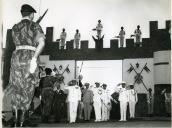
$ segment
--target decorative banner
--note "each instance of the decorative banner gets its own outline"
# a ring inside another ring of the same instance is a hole
[[[136,74],[134,77],[135,80],[134,83],[135,86],[135,83],[140,84],[142,83],[146,90],[148,91],[147,87],[146,86],[143,81],[143,76],[141,75],[144,70],[148,73],[150,72],[150,70],[147,66],[147,62],[139,73],[138,73],[131,63],[130,64],[130,68],[126,71],[129,73],[131,73],[134,69],[134,71]],[[137,69],[139,67],[139,63],[137,61],[136,66]]]
[[[55,75],[61,84],[62,81],[64,85],[65,84],[64,81],[64,76],[63,75],[65,72],[70,73],[69,64],[67,66],[62,73],[59,72],[55,64],[54,63],[54,67],[53,71],[55,72]],[[59,70],[62,70],[63,66],[61,64],[59,67]]]

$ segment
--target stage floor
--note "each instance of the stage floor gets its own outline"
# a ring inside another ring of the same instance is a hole
[[[90,122],[85,121],[81,121],[71,124],[64,121],[63,121],[59,123],[55,123],[52,121],[51,121],[48,123],[42,123],[39,118],[32,120],[32,121],[37,124],[36,127],[61,127],[59,128],[66,127],[85,127],[89,128],[100,127],[106,128],[104,127],[123,127],[121,128],[130,127],[135,128],[142,127],[146,128],[155,127],[163,128],[164,127],[171,127],[171,118],[169,117],[144,117],[146,118],[141,117],[143,118],[138,118],[134,120],[129,120],[126,122],[120,122],[116,120],[112,120],[107,122],[94,122],[94,120],[88,121]],[[5,128],[7,128],[6,126]]]

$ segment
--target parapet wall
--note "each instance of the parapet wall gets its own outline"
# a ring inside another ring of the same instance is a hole
[[[134,44],[134,39],[126,39],[126,47],[124,48],[119,48],[118,45],[119,42],[118,39],[111,39],[110,42],[110,48],[103,48],[103,44],[98,44],[100,45],[100,49],[98,50],[97,46],[94,48],[89,48],[89,41],[87,40],[81,40],[80,44],[81,48],[79,49],[74,49],[74,47],[73,40],[69,41],[66,42],[66,49],[62,50],[59,49],[59,42],[55,41],[53,41],[53,27],[47,27],[46,32],[46,45],[43,52],[42,51],[42,55],[50,55],[50,60],[101,60],[113,60],[129,58],[152,58],[153,56],[153,52],[160,50],[170,50],[171,48],[171,40],[170,36],[169,29],[171,29],[171,21],[169,20],[167,21],[166,22],[166,28],[162,29],[158,29],[158,21],[150,21],[150,27],[149,25],[150,31],[150,38],[142,38],[142,47],[135,47]]]

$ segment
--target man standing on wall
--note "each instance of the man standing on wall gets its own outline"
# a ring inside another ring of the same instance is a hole
[[[60,45],[61,49],[64,49],[66,41],[67,33],[65,32],[65,28],[63,28],[60,36]]]
[[[78,49],[79,49],[79,44],[81,36],[81,34],[80,34],[78,29],[77,28],[75,35],[74,36],[74,40],[75,48]]]
[[[121,27],[121,29],[119,33],[120,45],[120,47],[123,47],[124,43],[125,34],[124,27]]]
[[[137,44],[141,47],[142,47],[141,40],[141,35],[142,33],[140,29],[140,26],[138,25],[136,30],[134,32],[136,40],[134,41],[136,41],[135,44],[136,46]]]

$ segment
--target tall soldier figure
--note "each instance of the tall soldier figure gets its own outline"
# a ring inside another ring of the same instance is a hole
[[[98,20],[98,23],[96,27],[97,35],[98,39],[102,38],[101,37],[102,29],[103,29],[103,25],[101,24],[101,20]]]
[[[101,102],[102,88],[101,90],[100,85],[97,81],[96,84],[95,82],[96,86],[93,90],[93,102],[95,113],[95,118],[96,116],[95,122],[100,122],[101,120]]]
[[[126,89],[126,84],[127,83],[123,82],[121,83],[122,87],[119,91],[119,95],[120,107],[120,111],[121,119],[118,121],[126,121],[126,114],[127,108],[127,104],[129,100],[128,97],[128,93]]]
[[[11,93],[12,95],[12,108],[15,114],[15,126],[17,126],[18,118],[18,110],[21,110],[22,112],[19,122],[19,126],[23,126],[25,113],[29,108],[32,99],[34,94],[35,86],[39,84],[39,79],[37,63],[38,57],[41,52],[42,51],[45,44],[44,40],[45,38],[42,29],[39,24],[33,22],[34,14],[37,11],[32,7],[30,5],[24,4],[21,8],[22,20],[18,23],[13,26],[12,31],[12,35],[13,41],[16,47],[16,48],[12,55],[11,62],[10,74],[9,85],[7,89],[7,94]]]
[[[66,40],[67,33],[66,33],[64,28],[63,27],[60,37],[60,45],[61,49],[64,49]]]
[[[124,27],[121,27],[121,29],[119,33],[120,43],[120,47],[123,47],[124,43],[125,34]]]
[[[134,85],[132,84],[129,85],[130,89],[128,90],[129,102],[129,106],[130,114],[130,118],[135,118],[135,106],[138,100],[137,93],[135,89],[134,90]]]
[[[92,109],[93,97],[93,91],[89,89],[89,85],[91,85],[89,83],[85,83],[86,89],[84,89],[83,93],[83,97],[84,111],[84,117],[86,118],[83,118],[87,121],[91,120],[90,119]]]
[[[55,77],[52,76],[52,72],[51,68],[47,68],[45,69],[46,75],[46,76],[42,78],[41,77],[40,84],[41,91],[42,103],[42,113],[41,113],[43,123],[44,122],[48,122],[48,121],[50,117],[52,106],[53,99],[54,95],[54,91],[53,90],[54,84],[56,81]]]
[[[141,47],[142,46],[141,41],[141,35],[142,33],[140,29],[140,26],[138,25],[136,30],[134,32],[136,40],[135,45],[137,44]]]
[[[80,34],[78,29],[77,29],[75,34],[74,37],[75,48],[78,49],[79,49],[79,44],[81,36],[81,34]]]

